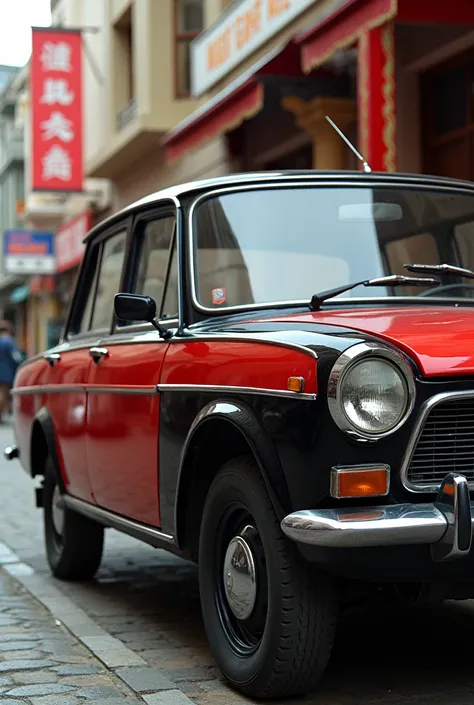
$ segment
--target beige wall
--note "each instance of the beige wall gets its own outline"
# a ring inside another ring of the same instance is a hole
[[[189,154],[184,158],[167,167],[164,166],[162,155],[157,154],[156,157],[129,164],[126,171],[118,177],[115,183],[115,190],[114,209],[122,208],[138,199],[165,187],[184,182],[221,176],[235,170],[234,165],[228,160],[224,138],[220,138],[208,143],[195,152]]]

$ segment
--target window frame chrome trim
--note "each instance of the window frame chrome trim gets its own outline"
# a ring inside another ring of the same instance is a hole
[[[408,491],[415,494],[435,493],[439,491],[441,484],[414,484],[409,481],[407,476],[409,467],[417,445],[424,429],[425,423],[428,418],[431,411],[440,404],[446,401],[454,401],[468,399],[474,399],[474,390],[461,390],[450,392],[440,392],[427,399],[421,406],[414,424],[413,429],[400,465],[400,479],[403,487]],[[474,481],[469,483],[469,488],[474,490]]]
[[[157,385],[159,392],[221,393],[230,394],[247,394],[288,398],[298,400],[315,401],[317,398],[317,394],[265,388],[242,386],[220,385],[184,384],[168,384],[164,383]]]
[[[277,301],[231,306],[219,309],[204,306],[197,300],[196,285],[196,263],[194,241],[194,228],[193,224],[195,209],[206,199],[224,194],[266,189],[273,190],[291,187],[296,188],[315,186],[319,187],[364,188],[396,188],[404,185],[403,181],[399,182],[384,178],[376,181],[369,179],[348,179],[341,175],[340,180],[330,180],[326,174],[319,180],[315,178],[305,178],[300,175],[293,180],[285,174],[280,180],[275,179],[267,182],[247,182],[234,185],[223,186],[204,192],[199,192],[190,205],[187,220],[188,229],[187,242],[189,253],[187,260],[187,267],[191,300],[193,308],[200,313],[213,317],[229,313],[288,306],[309,306],[309,300],[297,300]],[[463,184],[458,187],[454,184],[421,183],[411,182],[407,179],[409,190],[439,191],[452,192],[474,197],[473,193]],[[355,298],[337,299],[338,304],[368,303],[379,300],[383,301],[396,299],[399,304],[403,299],[413,301],[419,297],[391,297],[365,298],[359,299]],[[431,296],[433,303],[439,300]],[[440,301],[446,301],[446,297],[440,297]],[[458,302],[463,300],[453,299]]]
[[[393,434],[405,424],[412,412],[415,404],[416,394],[415,376],[406,358],[402,353],[382,344],[367,342],[360,342],[354,344],[341,353],[333,365],[328,378],[327,389],[327,396],[328,406],[332,419],[341,431],[352,438],[361,442],[377,441]],[[365,358],[379,358],[384,359],[399,369],[405,380],[407,388],[407,405],[401,418],[392,429],[379,433],[366,433],[352,425],[343,411],[338,393],[342,382],[344,378],[352,367]]]

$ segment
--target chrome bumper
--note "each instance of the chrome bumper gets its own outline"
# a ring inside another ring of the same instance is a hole
[[[282,531],[293,541],[320,547],[340,548],[376,547],[415,544],[430,544],[433,561],[451,560],[467,555],[471,548],[474,519],[474,504],[470,502],[468,483],[464,476],[451,473],[444,478],[435,503],[389,505],[359,508],[308,510],[298,511],[288,515],[281,522]]]

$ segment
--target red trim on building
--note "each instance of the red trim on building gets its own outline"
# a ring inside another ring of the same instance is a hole
[[[329,59],[336,50],[347,48],[355,44],[362,33],[378,26],[395,17],[397,13],[397,0],[349,0],[344,6],[307,32],[296,39],[296,43],[301,45],[301,62],[304,73],[308,73]]]
[[[263,107],[264,94],[263,85],[254,79],[251,79],[221,102],[213,106],[209,111],[198,117],[178,132],[166,139],[164,146],[165,154],[165,161],[169,164],[183,156],[187,152],[197,148],[206,142],[215,138],[221,134],[236,128],[244,121],[256,115]]]
[[[292,41],[282,47],[279,47],[264,58],[249,71],[241,76],[167,134],[163,140],[165,159],[167,165],[180,158],[187,152],[195,149],[224,133],[234,130],[246,120],[251,119],[262,110],[264,102],[264,87],[260,77],[267,76],[301,76],[299,47]]]
[[[368,30],[361,35],[358,45],[358,118],[359,134],[358,145],[361,153],[373,171],[386,171],[391,172],[396,170],[396,125],[395,102],[395,68],[394,29],[393,22],[387,22],[383,26]]]

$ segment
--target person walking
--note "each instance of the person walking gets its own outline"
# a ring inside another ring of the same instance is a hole
[[[22,360],[22,356],[13,338],[13,329],[11,324],[7,321],[0,321],[0,423],[2,423],[4,414],[9,411],[10,393],[18,366]]]

